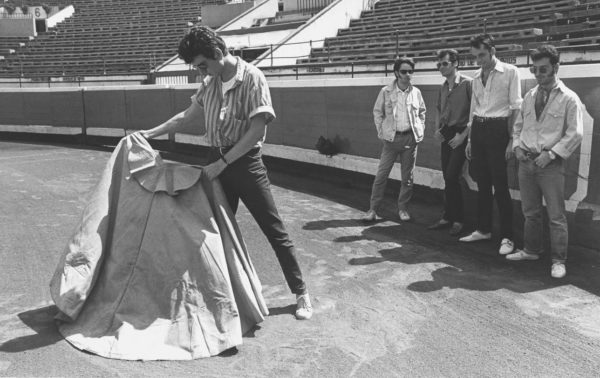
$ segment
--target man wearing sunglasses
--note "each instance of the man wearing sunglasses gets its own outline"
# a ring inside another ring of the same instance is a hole
[[[512,145],[512,127],[522,101],[519,73],[516,67],[498,60],[495,55],[496,51],[493,37],[487,34],[481,34],[471,39],[471,51],[481,68],[475,74],[473,81],[473,91],[470,110],[470,132],[465,154],[471,161],[471,170],[478,187],[478,209],[476,230],[459,240],[463,242],[471,242],[491,239],[493,203],[495,197],[500,219],[500,234],[501,242],[499,253],[505,255],[513,252],[512,203],[508,186],[507,161],[513,156]]]
[[[395,162],[399,157],[401,165],[401,188],[397,202],[399,218],[403,221],[410,221],[411,217],[408,211],[408,204],[412,196],[413,188],[413,173],[415,165],[418,144],[423,140],[426,108],[420,90],[410,84],[415,64],[413,60],[405,57],[397,59],[394,64],[394,71],[396,78],[393,82],[382,88],[374,105],[373,114],[378,137],[383,143],[379,165],[373,185],[370,203],[370,209],[362,219],[366,221],[373,221],[377,218],[376,214],[383,199],[387,180]]]
[[[518,173],[522,210],[525,218],[524,233],[524,248],[505,257],[510,260],[537,260],[543,249],[542,234],[542,226],[543,200],[545,200],[549,220],[551,256],[552,260],[551,277],[562,278],[566,273],[565,261],[567,257],[568,241],[568,230],[564,202],[564,161],[580,146],[583,130],[582,105],[578,96],[556,77],[559,67],[559,53],[553,45],[542,45],[529,53],[533,64],[530,69],[539,85],[527,92],[513,129],[513,147],[519,163]]]
[[[438,61],[437,66],[442,76],[446,79],[442,85],[438,94],[437,108],[438,112],[438,127],[434,135],[441,143],[441,156],[442,170],[445,183],[445,198],[444,215],[439,221],[428,228],[433,230],[450,228],[450,235],[457,235],[463,230],[463,201],[460,180],[463,165],[465,161],[465,149],[467,142],[468,130],[467,125],[469,117],[472,89],[472,79],[458,72],[459,58],[458,52],[453,49],[444,49],[437,52]]]

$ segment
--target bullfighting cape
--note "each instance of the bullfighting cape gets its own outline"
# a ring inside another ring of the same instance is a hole
[[[242,334],[263,320],[268,311],[261,293],[261,286],[234,218],[218,180],[211,181],[202,177],[200,169],[186,165],[164,162],[143,137],[136,133],[122,139],[113,153],[83,213],[82,219],[63,254],[50,284],[51,295],[59,310],[59,332],[75,347],[109,358],[153,360],[157,359],[182,360],[212,356],[242,343]]]

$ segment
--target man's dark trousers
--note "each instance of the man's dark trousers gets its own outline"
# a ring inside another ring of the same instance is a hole
[[[462,144],[455,148],[450,147],[447,140],[441,143],[441,154],[442,170],[445,183],[444,193],[445,195],[444,219],[450,222],[454,222],[463,223],[464,219],[463,202],[463,198],[460,183],[460,179],[462,174],[462,170],[465,160],[465,148],[468,141],[465,139]],[[452,126],[448,126],[452,128],[455,134],[463,130],[459,130]]]
[[[493,198],[495,198],[499,213],[501,238],[507,238],[512,240],[512,202],[508,188],[507,167],[505,156],[507,146],[509,142],[508,119],[481,119],[475,116],[472,123],[471,138],[471,156],[472,172],[475,176],[474,178],[478,186],[478,220],[477,229],[485,234],[492,231]]]
[[[229,204],[234,214],[236,213],[240,198],[248,209],[267,238],[276,254],[289,287],[294,294],[303,294],[307,291],[299,265],[295,256],[295,248],[290,240],[276,207],[271,191],[266,169],[262,161],[260,148],[256,147],[226,167],[219,177],[221,183]],[[209,164],[220,159],[219,149],[211,148],[209,154]]]

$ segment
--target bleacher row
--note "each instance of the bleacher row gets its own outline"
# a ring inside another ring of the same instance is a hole
[[[70,2],[75,8],[74,15],[47,32],[40,33],[33,40],[0,38],[0,48],[16,50],[14,54],[5,54],[5,60],[0,62],[0,77],[41,77],[111,75],[144,74],[176,53],[177,44],[181,36],[191,23],[197,23],[203,4],[220,2],[220,0],[74,0]]]
[[[525,54],[527,50],[541,43],[550,41],[564,49],[600,49],[600,0],[379,0],[373,9],[364,11],[359,19],[352,20],[348,28],[341,29],[336,37],[326,39],[323,48],[313,48],[310,57],[298,60],[298,64],[379,61],[388,61],[398,54],[414,56],[418,59],[432,59],[437,49],[444,47],[456,48],[462,54],[469,54],[469,38],[485,29],[496,36],[499,54]],[[178,40],[189,24],[198,22],[202,4],[223,2],[221,0],[51,0],[44,3],[61,7],[71,4],[75,7],[75,14],[49,31],[41,33],[35,38],[0,37],[0,54],[6,58],[0,61],[0,77],[40,77],[144,74],[176,53]],[[21,5],[38,5],[36,0],[21,0]]]
[[[363,11],[360,18],[351,22],[348,28],[339,30],[337,37],[325,39],[323,48],[313,48],[310,57],[298,60],[298,64],[379,61],[388,61],[398,55],[408,55],[421,59],[433,59],[436,50],[444,47],[455,48],[463,55],[469,54],[469,38],[485,30],[495,36],[499,53],[526,54],[527,50],[545,42],[568,48],[600,49],[600,0],[581,1],[573,0],[436,0],[429,1],[413,0],[380,0],[372,10]]]

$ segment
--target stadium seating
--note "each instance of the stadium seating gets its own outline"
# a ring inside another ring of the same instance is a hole
[[[15,54],[5,55],[5,61],[0,63],[0,76],[5,77],[23,76],[32,77],[142,74],[171,57],[175,54],[179,39],[190,23],[196,23],[201,13],[201,5],[208,3],[215,3],[221,1],[209,0],[198,1],[190,0],[75,0],[68,2],[74,6],[75,14],[51,30],[41,33],[34,39],[26,42],[24,47],[13,46],[10,41],[5,43],[0,38],[0,46],[16,50]],[[55,0],[58,4],[64,0]]]
[[[548,0],[435,0],[431,1],[409,0],[380,0],[372,10],[364,11],[359,19],[352,21],[348,28],[339,30],[337,37],[325,39],[323,48],[313,48],[308,58],[298,60],[298,64],[334,62],[356,62],[389,60],[398,55],[407,55],[422,59],[432,59],[437,49],[447,47],[456,48],[462,55],[469,52],[469,38],[486,30],[495,36],[500,52],[522,52],[541,43],[550,41],[559,46],[597,48],[600,31],[595,25],[600,22],[600,1]]]

